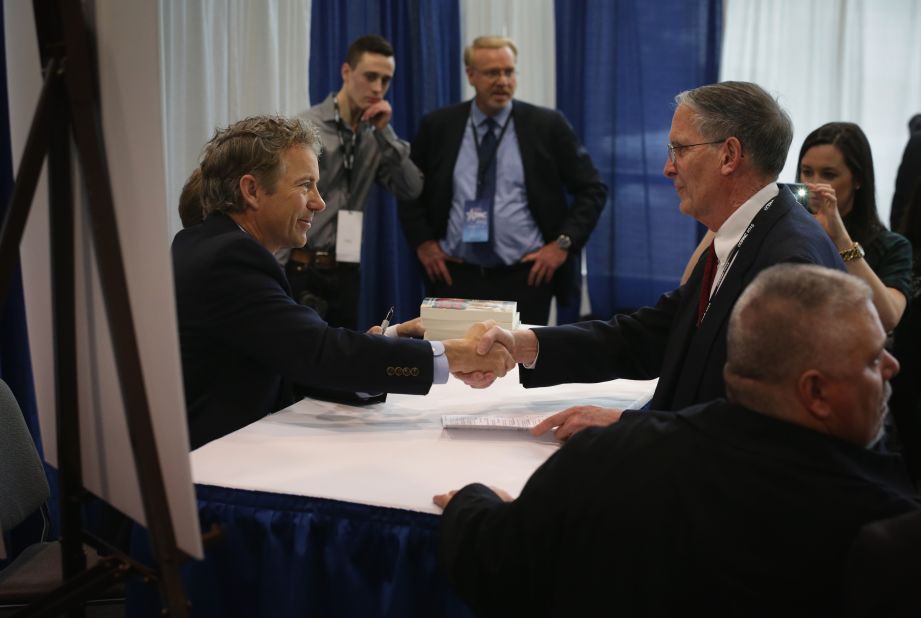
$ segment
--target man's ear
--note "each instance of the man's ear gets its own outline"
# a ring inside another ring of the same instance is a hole
[[[721,152],[721,171],[725,176],[735,171],[741,163],[742,155],[742,143],[735,137],[729,137],[724,143]]]
[[[468,82],[472,87],[473,85],[472,79],[474,70],[471,66],[466,66],[465,69],[465,73],[467,77],[468,81]]]
[[[347,82],[350,75],[352,69],[348,62],[344,62],[341,66],[341,70],[340,71],[343,83]]]
[[[803,407],[817,420],[826,421],[832,414],[831,406],[828,399],[829,379],[817,370],[811,369],[804,372],[797,381],[797,396]]]
[[[260,195],[262,192],[257,180],[252,174],[245,174],[240,178],[239,185],[241,194],[248,207],[258,210],[260,203]]]

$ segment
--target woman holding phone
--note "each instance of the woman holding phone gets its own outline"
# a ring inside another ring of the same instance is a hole
[[[874,302],[884,328],[889,332],[899,323],[911,292],[912,248],[907,239],[885,228],[879,219],[875,198],[875,181],[871,151],[867,138],[858,125],[846,122],[832,122],[819,127],[806,137],[799,154],[795,182],[806,184],[809,190],[808,207],[839,250],[849,272],[865,281],[873,290]],[[680,284],[686,282],[704,250],[709,246],[714,232],[707,232],[687,264]]]
[[[806,184],[809,190],[809,208],[840,251],[849,272],[865,281],[872,288],[874,302],[884,328],[888,332],[895,328],[901,318],[911,291],[912,249],[906,238],[885,228],[879,218],[876,207],[874,170],[869,142],[858,125],[847,122],[832,122],[819,127],[807,136],[800,150],[797,168],[797,181]]]

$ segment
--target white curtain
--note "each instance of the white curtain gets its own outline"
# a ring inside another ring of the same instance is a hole
[[[508,36],[514,40],[519,51],[518,66],[519,73],[516,98],[535,104],[553,108],[555,104],[555,27],[554,0],[460,0],[461,22],[461,41],[465,48],[476,36],[489,35]],[[467,82],[466,76],[462,73],[463,95],[465,99],[472,98],[474,92]]]
[[[160,0],[163,63],[164,135],[170,221],[170,239],[181,227],[177,211],[178,199],[184,182],[198,162],[201,149],[217,128],[253,114],[273,114],[294,115],[309,107],[308,78],[311,4],[309,0],[196,0]]]
[[[809,132],[829,121],[850,121],[859,124],[868,136],[873,151],[879,214],[884,223],[888,222],[895,177],[908,134],[907,123],[911,116],[921,111],[921,0],[726,0],[720,80],[752,80],[778,96],[796,125],[794,139],[781,181],[793,182],[800,144]]]

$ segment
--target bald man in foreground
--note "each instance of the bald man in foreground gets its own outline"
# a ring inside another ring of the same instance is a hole
[[[885,336],[867,286],[854,277],[817,266],[787,264],[765,269],[742,293],[730,317],[725,375],[727,398],[673,412],[625,412],[618,424],[580,431],[535,472],[515,501],[503,492],[477,484],[433,498],[444,510],[440,540],[440,559],[460,595],[481,615],[680,615],[707,612],[717,615],[841,615],[843,565],[849,546],[864,523],[921,509],[899,458],[869,450],[880,439],[889,393],[888,381],[898,370],[898,363],[884,348]]]

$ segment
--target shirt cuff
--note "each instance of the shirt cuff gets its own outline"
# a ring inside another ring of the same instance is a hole
[[[536,346],[537,348],[533,362],[527,364],[523,363],[521,365],[523,369],[531,370],[535,368],[538,360],[540,351],[539,348],[539,339],[536,339]]]
[[[433,354],[433,384],[443,384],[447,383],[450,372],[443,342],[439,341],[429,341]]]

